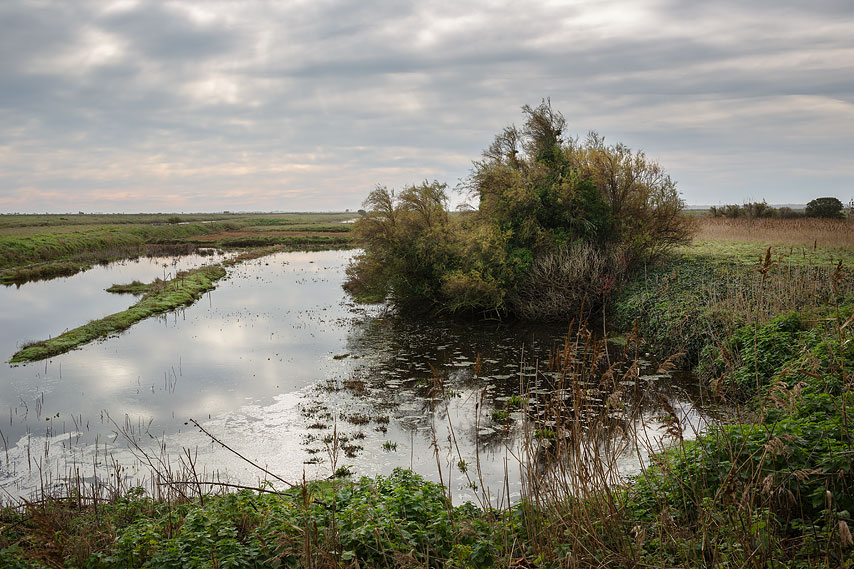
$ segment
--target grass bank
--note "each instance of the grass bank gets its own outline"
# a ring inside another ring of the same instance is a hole
[[[849,269],[854,266],[854,224],[832,220],[735,220],[701,219],[694,243],[678,249],[659,264],[646,267],[635,275],[610,302],[610,317],[615,329],[631,330],[635,323],[651,348],[660,357],[683,353],[682,367],[694,367],[701,363],[704,350],[707,354],[742,328],[749,325],[763,325],[773,318],[792,311],[817,318],[854,298],[854,284]],[[706,379],[713,379],[705,366],[696,370]],[[813,234],[795,232],[794,228],[810,228]]]
[[[72,260],[84,263],[90,263],[144,253],[143,246],[157,244],[175,244],[193,237],[209,233],[223,227],[216,224],[193,224],[176,225],[135,225],[51,226],[46,229],[29,227],[20,228],[13,231],[0,233],[0,270],[59,260]]]
[[[173,279],[164,281],[159,279],[147,285],[135,287],[135,293],[144,292],[142,298],[127,310],[95,320],[50,339],[29,343],[12,356],[10,363],[30,362],[45,359],[68,351],[97,339],[125,330],[137,322],[151,316],[172,310],[181,306],[190,305],[204,293],[215,288],[215,282],[226,275],[226,270],[222,266],[212,265],[178,273]]]
[[[186,254],[198,247],[214,247],[234,249],[280,245],[295,249],[343,248],[352,245],[349,233],[352,223],[344,223],[358,214],[344,213],[231,214],[116,214],[36,215],[0,215],[0,284],[21,284],[28,281],[71,275],[97,264],[144,255]]]

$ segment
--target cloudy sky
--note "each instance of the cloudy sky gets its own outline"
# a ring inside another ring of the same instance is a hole
[[[433,178],[456,186],[502,126],[521,122],[520,106],[548,98],[566,116],[571,136],[596,130],[610,142],[623,142],[664,164],[689,204],[717,204],[766,199],[770,203],[803,203],[820,196],[854,199],[854,3],[850,0],[547,0],[530,2],[401,0],[146,0],[1,0],[0,5],[0,212],[289,210],[354,210],[377,183],[395,188]]]

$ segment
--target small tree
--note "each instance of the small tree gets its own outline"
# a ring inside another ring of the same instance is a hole
[[[807,217],[814,217],[840,219],[844,218],[842,201],[834,197],[820,197],[809,202],[806,207],[805,213]]]
[[[398,195],[380,186],[365,201],[366,214],[355,223],[354,234],[362,241],[365,251],[348,270],[347,288],[359,297],[390,298],[398,304],[421,305],[441,311],[491,316],[511,313],[530,318],[556,319],[576,315],[581,303],[589,310],[602,303],[627,272],[691,236],[691,221],[680,214],[683,206],[674,182],[657,163],[623,145],[606,145],[603,138],[592,132],[584,144],[564,138],[565,118],[546,100],[536,107],[523,106],[524,126],[504,128],[475,164],[467,185],[478,200],[478,208],[456,216],[448,215],[444,185],[433,182],[407,188]]]
[[[441,285],[443,273],[455,265],[455,256],[452,249],[453,231],[447,208],[446,185],[435,181],[430,184],[426,181],[419,185],[408,187],[398,194],[382,186],[375,188],[364,202],[366,213],[355,222],[353,232],[363,243],[364,251],[348,269],[345,289],[365,300],[381,300],[389,294],[399,303],[414,301],[426,301],[430,303],[441,303]]]

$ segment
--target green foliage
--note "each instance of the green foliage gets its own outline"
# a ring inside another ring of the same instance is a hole
[[[819,217],[826,218],[843,219],[845,216],[843,212],[843,204],[838,198],[832,197],[821,197],[810,201],[806,207],[805,213],[807,217]]]
[[[707,247],[685,251],[639,270],[615,297],[611,305],[611,321],[618,329],[631,330],[637,320],[639,334],[662,360],[675,353],[683,353],[686,366],[697,366],[694,371],[704,379],[716,378],[742,364],[741,354],[751,358],[755,325],[763,326],[778,315],[798,312],[802,320],[815,320],[815,314],[825,315],[838,302],[843,304],[852,298],[852,282],[842,266],[838,284],[834,286],[838,263],[829,264],[823,251],[817,251],[817,260],[802,258],[799,253],[774,256],[773,265],[764,277],[757,269],[756,260],[750,258],[756,250],[741,246],[723,250]],[[756,371],[751,359],[741,376],[747,385],[756,381],[746,381]],[[763,343],[772,351],[776,348],[772,341]],[[780,338],[781,342],[792,342],[794,338]]]
[[[535,108],[524,106],[524,128],[506,127],[475,165],[467,186],[480,203],[477,210],[450,217],[446,211],[445,185],[434,182],[405,188],[399,195],[381,186],[372,192],[364,203],[366,213],[355,224],[354,233],[366,249],[349,270],[345,288],[359,298],[386,299],[411,307],[417,305],[449,312],[498,316],[509,313],[528,318],[557,319],[576,314],[583,303],[590,309],[604,301],[627,270],[644,260],[654,258],[689,235],[691,229],[680,213],[683,205],[672,182],[659,165],[622,145],[606,146],[602,138],[593,134],[585,145],[563,139],[566,120],[545,101]],[[546,297],[547,301],[532,307],[531,299]]]
[[[852,314],[850,279],[841,262],[817,267],[811,258],[793,262],[781,255],[768,255],[760,265],[730,258],[725,262],[693,252],[637,275],[614,305],[616,315],[627,328],[637,318],[639,333],[653,345],[665,345],[664,350],[686,351],[704,378],[714,378],[711,394],[740,402],[739,423],[710,427],[696,439],[653,458],[647,471],[629,485],[623,499],[636,540],[641,541],[640,557],[650,565],[791,567],[848,566],[854,561],[854,550],[847,540],[854,509],[854,470],[851,465],[851,372],[854,368],[854,347],[849,339]]]
[[[716,427],[694,442],[664,455],[656,466],[632,483],[628,502],[639,520],[654,521],[664,509],[673,517],[677,526],[718,536],[708,538],[710,542],[726,543],[727,537],[742,534],[738,526],[750,528],[758,520],[764,520],[767,541],[763,549],[779,546],[797,535],[802,536],[803,544],[792,551],[779,551],[775,556],[802,558],[818,557],[837,551],[835,531],[840,520],[850,523],[854,505],[854,471],[849,458],[851,433],[842,412],[843,401],[828,394],[812,393],[796,398],[793,408],[772,406],[760,423]],[[845,406],[854,402],[849,395]]]
[[[454,541],[453,528],[450,517],[453,510],[447,501],[442,487],[435,484],[425,484],[419,477],[408,471],[398,470],[390,478],[363,479],[355,486],[343,488],[336,497],[341,506],[341,512],[338,517],[338,531],[344,560],[358,559],[362,563],[375,566],[388,565],[396,552],[405,555],[413,555],[422,563],[434,565],[450,556]]]
[[[737,384],[741,392],[753,392],[754,386],[766,386],[771,382],[774,375],[785,363],[792,358],[800,347],[800,339],[804,326],[798,314],[792,312],[775,318],[765,325],[753,327],[745,326],[738,330],[729,340],[731,357],[735,357],[741,364],[727,375],[728,381]],[[719,365],[725,365],[719,358]]]
[[[807,316],[793,312],[782,315],[761,326],[744,326],[735,331],[725,344],[709,345],[703,354],[701,362],[705,374],[713,376],[724,376],[727,382],[740,397],[756,394],[758,389],[764,393],[767,387],[779,381],[790,387],[803,383],[811,391],[840,394],[843,387],[845,370],[854,370],[854,345],[849,341],[842,340],[828,329],[841,319],[846,320],[852,313],[851,306],[842,307],[838,317],[832,316],[828,319],[819,319],[818,324],[807,325]],[[817,315],[811,314],[809,319],[817,319]]]
[[[491,413],[491,417],[493,421],[499,423],[503,423],[507,421],[509,417],[508,411],[504,409],[493,409]]]
[[[114,284],[106,289],[107,292],[118,294],[125,294],[142,295],[149,291],[151,284],[143,283],[135,279],[133,282],[124,285],[118,284]]]
[[[409,471],[397,469],[389,477],[364,478],[354,484],[331,481],[310,484],[280,494],[260,493],[247,490],[180,503],[154,501],[135,488],[112,504],[100,504],[97,517],[89,509],[55,512],[75,525],[85,546],[76,551],[68,541],[57,541],[72,525],[50,535],[37,527],[21,527],[21,516],[14,532],[0,534],[0,563],[4,567],[41,567],[34,559],[44,556],[51,557],[53,564],[89,568],[230,568],[332,566],[391,567],[395,566],[489,568],[502,553],[501,542],[494,533],[496,518],[470,504],[452,508],[441,485],[428,482]],[[108,539],[97,541],[88,537],[109,532]],[[500,526],[502,532],[514,532],[512,525]],[[44,517],[44,512],[32,510],[35,516]]]
[[[355,223],[354,234],[364,242],[365,254],[348,272],[348,289],[356,292],[362,289],[377,295],[382,291],[391,294],[400,304],[441,303],[443,275],[458,266],[454,246],[454,228],[446,209],[445,185],[435,182],[407,187],[399,194],[380,186],[371,193],[364,204],[371,210]]]
[[[634,277],[617,295],[612,304],[611,319],[618,329],[631,330],[636,322],[641,336],[662,359],[676,353],[682,353],[688,366],[696,364],[703,349],[713,343],[713,338],[721,333],[724,327],[722,315],[706,304],[707,298],[705,294],[706,283],[719,281],[721,275],[719,265],[703,257],[678,256],[669,259],[664,263],[647,266],[637,272]]]
[[[793,218],[802,216],[789,207],[776,208],[769,206],[765,200],[758,202],[747,202],[742,205],[734,204],[728,204],[721,206],[711,206],[708,213],[713,217],[724,217],[733,219],[742,218],[750,219],[771,218]]]

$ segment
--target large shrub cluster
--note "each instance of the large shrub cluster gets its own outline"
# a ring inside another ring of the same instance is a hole
[[[353,229],[365,249],[350,269],[346,288],[362,299],[390,299],[399,305],[420,306],[451,312],[499,316],[511,313],[521,317],[553,319],[576,313],[582,305],[590,308],[601,303],[630,270],[689,237],[690,225],[681,214],[682,204],[673,181],[657,163],[623,145],[606,145],[603,138],[593,132],[584,142],[564,138],[565,118],[546,101],[535,108],[524,106],[524,127],[509,126],[499,133],[473,169],[466,186],[479,205],[452,216],[447,210],[446,185],[435,182],[409,187],[398,193],[380,186],[371,193],[364,204],[365,213]]]

